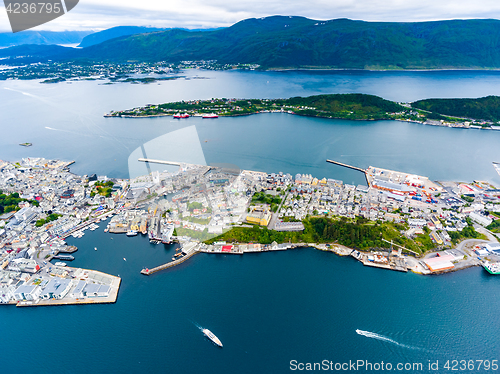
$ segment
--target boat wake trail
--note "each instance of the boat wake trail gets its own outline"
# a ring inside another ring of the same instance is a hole
[[[366,337],[375,339],[387,342],[404,348],[415,350],[424,350],[421,348],[403,344],[396,341],[385,336],[370,332],[357,329],[356,332],[358,334]]]
[[[201,330],[203,330],[203,327],[202,327],[197,323],[191,320],[189,321],[195,325],[195,326]]]

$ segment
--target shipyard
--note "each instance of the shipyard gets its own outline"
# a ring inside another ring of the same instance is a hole
[[[500,257],[497,222],[500,218],[500,190],[488,182],[476,181],[470,183],[434,182],[425,177],[371,166],[365,169],[329,160],[333,167],[348,167],[365,174],[367,185],[353,186],[338,180],[324,178],[320,179],[307,174],[268,173],[244,170],[233,167],[216,167],[157,160],[140,160],[179,166],[176,172],[155,172],[129,180],[92,175],[79,176],[71,173],[68,162],[31,158],[15,163],[0,161],[0,187],[4,201],[0,218],[0,303],[27,306],[110,303],[116,301],[120,284],[119,276],[67,266],[77,255],[77,246],[67,245],[65,239],[71,237],[78,240],[88,231],[102,230],[108,235],[145,236],[150,243],[168,247],[174,243],[179,243],[169,263],[138,269],[143,275],[150,275],[185,262],[196,254],[219,255],[239,255],[296,249],[307,247],[351,257],[366,266],[403,272],[410,271],[421,274],[439,274],[475,266],[482,266],[491,274],[497,274]],[[350,237],[335,234],[336,230],[350,230]],[[366,232],[365,237],[357,237],[356,232]]]

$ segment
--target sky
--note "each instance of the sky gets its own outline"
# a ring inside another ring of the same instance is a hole
[[[491,18],[500,19],[500,1],[496,0],[134,0],[80,0],[79,4],[69,13],[32,30],[51,30],[55,31],[72,30],[99,30],[122,25],[133,25],[163,27],[208,28],[229,26],[241,20],[254,17],[264,17],[273,15],[300,16],[320,20],[346,18],[369,21],[401,21],[406,22],[451,19]],[[11,31],[3,1],[0,0],[0,31]]]

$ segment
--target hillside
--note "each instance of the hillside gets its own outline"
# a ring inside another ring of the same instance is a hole
[[[84,48],[89,46],[96,45],[115,38],[138,34],[147,33],[158,31],[168,31],[173,29],[171,28],[160,28],[137,26],[119,26],[96,32],[85,36],[78,47]],[[180,29],[190,32],[194,32],[198,31],[203,32],[217,30],[220,28],[216,29]]]
[[[496,96],[490,96],[476,99],[430,99],[420,100],[412,103],[412,107],[443,115],[453,116],[481,120],[496,122],[500,121],[500,97]]]
[[[119,37],[127,36],[136,34],[152,32],[157,31],[163,31],[166,29],[148,27],[132,26],[119,26],[104,30],[85,36],[81,42],[78,47],[85,48],[94,45]]]
[[[369,22],[340,19],[328,21],[317,21],[301,17],[290,17],[274,16],[261,19],[247,19],[225,29],[206,32],[190,32],[178,29],[137,35],[111,40],[84,49],[71,57],[95,60],[124,61],[148,61],[217,60],[221,63],[255,63],[267,68],[303,68],[314,67],[364,69],[425,69],[500,68],[500,20],[461,20],[408,23]]]

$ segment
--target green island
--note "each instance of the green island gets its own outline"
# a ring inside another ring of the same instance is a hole
[[[151,104],[141,107],[119,111],[112,111],[104,117],[147,117],[183,114],[190,116],[198,116],[211,115],[228,117],[270,112],[281,112],[305,116],[327,118],[354,120],[397,120],[423,123],[433,125],[454,127],[495,129],[500,120],[500,97],[492,96],[476,99],[437,99],[421,100],[411,103],[397,103],[377,96],[364,94],[326,94],[306,97],[296,97],[285,99],[238,99],[216,98],[209,100],[195,100],[156,104]]]

